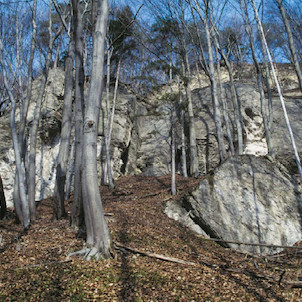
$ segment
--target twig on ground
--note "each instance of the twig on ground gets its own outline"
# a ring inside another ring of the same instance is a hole
[[[196,266],[196,264],[192,262],[190,262],[180,259],[163,255],[149,252],[144,251],[134,248],[129,247],[122,244],[118,242],[114,242],[116,248],[120,249],[124,249],[128,251],[146,256],[153,258],[159,259],[165,261],[172,262],[180,264]]]
[[[279,248],[288,249],[298,249],[302,250],[302,246],[295,246],[277,245],[261,243],[250,243],[238,241],[225,240],[216,238],[208,238],[204,237],[201,235],[195,235],[199,238],[206,241],[211,241],[225,243],[241,245],[256,246],[264,247]]]

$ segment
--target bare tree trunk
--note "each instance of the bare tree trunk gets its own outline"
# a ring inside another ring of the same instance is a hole
[[[226,156],[224,146],[221,118],[220,107],[218,98],[217,85],[215,73],[213,54],[212,44],[210,31],[208,23],[208,15],[210,14],[208,6],[207,1],[204,1],[206,8],[205,18],[202,18],[200,11],[199,13],[200,17],[203,22],[206,34],[206,38],[208,51],[209,77],[211,84],[211,89],[212,99],[214,107],[214,116],[217,138],[220,161],[223,161]]]
[[[249,22],[248,9],[247,5],[246,0],[241,0],[240,4],[241,4],[242,13],[244,14],[244,18],[246,31],[249,37],[250,46],[252,51],[252,57],[255,65],[257,76],[257,82],[260,94],[261,111],[262,115],[265,134],[268,150],[268,154],[273,157],[274,157],[274,153],[272,145],[270,131],[268,126],[268,122],[265,103],[265,98],[263,86],[263,82],[261,70],[259,63],[256,57],[256,53],[253,35],[251,27]]]
[[[195,125],[195,121],[194,117],[192,100],[191,91],[189,85],[189,83],[186,83],[185,88],[188,101],[188,107],[189,123],[190,135],[189,133],[190,149],[190,174],[197,178],[199,174],[198,160],[197,149],[196,140]]]
[[[34,55],[35,51],[36,29],[36,14],[37,0],[34,0],[32,12],[32,36],[31,41],[30,56],[28,64],[27,85],[26,97],[23,99],[20,112],[20,124],[18,137],[19,136],[20,153],[22,164],[25,169],[25,175],[26,173],[26,169],[25,162],[26,164],[27,141],[27,136],[25,130],[27,123],[27,117],[29,105],[32,93],[32,74]],[[20,201],[20,195],[19,178],[16,171],[14,186],[13,197],[15,209],[18,217],[22,217],[22,213]],[[27,184],[25,184],[26,190],[27,192]]]
[[[175,109],[175,105],[171,103],[170,106],[170,115],[171,135],[171,193],[172,195],[176,195],[176,172],[175,155],[176,155],[175,148],[176,142],[175,135],[176,137],[175,130],[175,126],[176,126],[174,114]],[[173,94],[173,89],[172,84],[173,84],[172,63],[172,55],[171,57],[169,69],[169,76],[170,92],[172,96]]]
[[[196,139],[195,126],[195,122],[193,108],[193,104],[191,91],[190,86],[191,74],[186,45],[184,39],[184,37],[182,37],[183,47],[184,52],[183,73],[184,83],[188,104],[189,128],[189,133],[190,155],[190,175],[192,175],[197,178],[199,175],[199,170]]]
[[[261,46],[263,57],[263,63],[265,70],[265,77],[267,90],[268,104],[268,128],[271,132],[271,128],[273,123],[273,111],[272,94],[271,87],[269,79],[270,75],[269,67],[266,54],[265,43],[261,34],[261,22],[259,18],[258,12],[256,8],[255,1],[253,0],[251,2],[256,19],[257,23],[258,31],[260,35]]]
[[[53,203],[54,211],[54,216],[59,219],[66,216],[64,204],[65,196],[64,192],[65,190],[65,186],[70,145],[70,141],[72,124],[72,115],[73,83],[73,74],[74,44],[72,40],[70,40],[69,45],[68,56],[65,62],[65,73],[64,96],[64,103],[62,121],[61,136],[60,143],[60,147],[58,155],[58,161],[56,169],[56,179],[54,193],[54,199]]]
[[[74,195],[73,199],[72,210],[71,225],[74,227],[78,227],[82,224],[83,220],[82,186],[81,184],[82,182],[82,151],[83,129],[84,96],[84,79],[83,56],[83,24],[82,15],[80,9],[79,4],[77,0],[72,0],[73,11],[74,21],[74,30],[75,52],[75,156],[74,179]]]
[[[110,257],[112,245],[110,235],[104,215],[98,181],[97,166],[97,152],[96,148],[97,136],[97,128],[101,104],[101,99],[103,87],[104,65],[104,53],[106,28],[108,13],[108,5],[107,0],[98,0],[96,26],[94,36],[93,59],[90,90],[88,99],[86,103],[84,123],[83,148],[83,176],[82,174],[83,197],[85,216],[85,221],[91,220],[92,229],[87,229],[87,238],[92,238],[92,245],[90,241],[88,243],[92,249],[87,256],[88,260],[94,257],[98,259],[100,256],[105,257]]]
[[[58,63],[59,59],[60,50],[62,38],[61,37],[61,41],[59,42],[58,42],[56,50],[56,54],[54,62],[53,67],[54,68],[58,67]]]
[[[178,82],[179,98],[180,118],[181,132],[181,136],[182,154],[181,158],[182,168],[182,175],[186,178],[188,177],[187,170],[186,150],[185,135],[185,121],[184,116],[183,101],[182,94],[181,90],[179,76],[178,78]]]
[[[200,75],[200,71],[198,63],[198,55],[195,48],[194,49],[194,58],[196,70],[198,82],[199,83],[199,87],[202,88],[202,84]]]
[[[107,67],[106,88],[106,108],[107,118],[106,122],[105,139],[106,162],[105,164],[107,168],[106,173],[107,171],[106,176],[108,177],[104,177],[105,182],[107,178],[109,185],[109,186],[112,190],[114,188],[114,184],[112,174],[111,160],[110,151],[109,141],[110,123],[111,118],[110,107],[110,73],[111,63],[112,49],[109,50],[108,47],[111,47],[109,46],[109,42],[107,39],[107,47],[108,51],[107,56]]]
[[[175,126],[173,112],[171,112],[171,152],[171,193],[172,195],[176,195],[176,176],[175,157],[175,153],[176,155],[175,148],[176,143],[175,138]]]
[[[222,106],[222,112],[224,121],[226,128],[227,137],[231,154],[232,156],[235,155],[232,133],[231,132],[230,124],[227,107],[226,100],[227,99],[223,97],[223,92],[224,90],[222,85],[221,72],[221,68],[219,60],[218,49],[219,49],[218,42],[216,36],[214,36],[215,52],[216,52],[217,62],[218,82],[220,93],[220,102]]]
[[[24,165],[22,165],[21,156],[15,121],[16,101],[13,95],[8,83],[7,76],[3,59],[3,47],[2,40],[0,40],[0,64],[2,68],[3,79],[5,88],[9,96],[11,102],[11,106],[10,123],[12,135],[13,145],[15,155],[16,167],[16,174],[18,178],[19,188],[19,199],[16,201],[18,209],[21,209],[21,211],[18,211],[18,217],[22,224],[24,230],[28,229],[30,225],[30,214],[28,201],[26,193],[26,187],[25,172]]]
[[[283,4],[283,0],[275,0],[277,4],[282,17],[282,18],[285,28],[287,35],[289,47],[291,55],[292,62],[294,65],[296,72],[299,84],[300,89],[302,92],[302,74],[297,54],[291,29]]]
[[[111,143],[113,125],[115,113],[116,103],[118,92],[119,78],[120,74],[121,62],[121,58],[118,63],[118,65],[116,73],[116,78],[114,92],[112,108],[110,118],[110,123],[108,137],[108,142],[109,148]]]
[[[74,138],[71,145],[71,147],[69,161],[66,178],[65,193],[65,200],[69,199],[70,194],[71,190],[72,180],[74,173],[74,163],[75,147],[75,143]]]
[[[0,175],[0,220],[4,218],[6,213],[6,201],[4,192],[2,179]]]
[[[27,86],[27,90],[26,97],[23,102],[22,109],[23,107],[21,120],[20,122],[19,137],[22,161],[25,162],[26,144],[25,128],[27,124],[26,118],[28,113],[29,103],[31,98],[32,92],[32,77],[33,63],[35,51],[36,30],[36,14],[37,0],[34,0],[32,12],[33,12],[32,19],[32,29],[33,27],[32,34],[30,53],[30,56],[28,64],[28,73],[27,77],[28,79]]]
[[[21,48],[20,44],[21,40],[19,26],[19,1],[17,1],[16,10],[16,26],[15,24],[16,32],[16,60],[17,64],[18,82],[18,93],[19,95],[21,91],[23,86],[22,83],[22,76],[21,65],[22,67],[21,58]],[[19,106],[20,104],[20,121],[21,121],[23,113],[22,114],[23,108],[23,101],[21,101],[22,98],[20,96]]]
[[[243,154],[243,129],[241,117],[241,110],[239,101],[237,96],[234,79],[233,74],[233,70],[232,66],[229,61],[222,49],[220,45],[221,45],[219,41],[218,43],[219,47],[218,48],[219,53],[220,53],[224,60],[225,61],[229,76],[231,89],[231,97],[233,105],[234,111],[234,117],[236,126],[237,134],[238,153],[239,155]],[[219,38],[218,33],[219,32],[215,29],[218,38]]]
[[[274,62],[271,55],[264,33],[262,26],[260,22],[260,30],[265,46],[273,75],[275,83],[276,84],[280,100],[284,114],[285,119],[287,127],[289,132],[290,138],[292,145],[296,161],[298,170],[301,180],[302,182],[302,168],[300,159],[298,151],[296,145],[293,133],[288,116],[287,111],[283,97],[280,85],[277,76],[276,71],[274,66]]]
[[[51,8],[51,3],[49,3],[49,25],[48,29],[50,38],[49,41],[48,50],[45,65],[45,70],[41,83],[34,113],[34,117],[31,129],[30,136],[29,164],[28,183],[28,194],[31,222],[34,222],[36,219],[36,206],[35,201],[36,185],[35,181],[36,167],[36,155],[37,135],[40,118],[41,114],[42,102],[44,97],[47,79],[51,61],[52,50],[54,42],[60,34],[62,30],[62,25],[54,36],[52,36],[52,31]]]

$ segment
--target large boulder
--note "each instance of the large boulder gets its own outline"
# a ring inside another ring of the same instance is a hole
[[[211,237],[218,238],[228,241],[236,241],[248,243],[280,245],[289,246],[302,239],[301,222],[302,205],[301,192],[294,178],[288,174],[287,169],[266,157],[257,157],[249,155],[230,158],[200,182],[199,186],[181,200],[168,202],[165,211],[168,216],[183,223],[202,234],[202,230]],[[239,250],[252,253],[268,253],[275,251],[268,247],[231,244],[225,244]]]

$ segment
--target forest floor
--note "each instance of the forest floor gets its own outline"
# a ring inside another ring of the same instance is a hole
[[[88,262],[80,258],[67,258],[68,254],[83,247],[84,240],[69,225],[69,219],[53,221],[51,199],[43,200],[38,207],[38,219],[36,224],[32,226],[26,234],[22,234],[19,226],[15,224],[12,213],[4,220],[0,222],[0,301],[302,301],[302,289],[293,287],[302,285],[299,281],[302,276],[302,252],[297,249],[286,250],[273,257],[253,256],[222,247],[214,242],[205,240],[166,216],[163,211],[166,201],[170,199],[170,177],[153,177],[130,176],[120,178],[116,183],[116,189],[111,191],[106,187],[101,187],[103,202],[113,241],[118,245],[126,248],[117,249],[116,258],[105,260]],[[177,177],[178,195],[172,198],[179,198],[199,182],[195,179],[185,179]],[[153,258],[154,254],[177,258],[189,262],[184,264]],[[65,204],[70,214],[70,201]],[[125,247],[133,248],[136,252],[130,250]]]

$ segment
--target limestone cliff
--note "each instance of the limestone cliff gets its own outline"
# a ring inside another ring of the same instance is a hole
[[[160,94],[149,96],[144,99],[138,99],[122,87],[118,96],[112,136],[111,151],[112,164],[115,178],[125,174],[161,175],[170,173],[170,145],[171,117],[175,118],[176,136],[176,162],[178,171],[180,171],[180,157],[181,149],[179,120],[171,103],[163,98]],[[37,153],[37,192],[36,199],[39,200],[52,194],[55,175],[56,158],[59,146],[59,137],[64,91],[64,72],[60,69],[51,70],[47,85],[47,93],[43,103],[42,116],[39,131],[39,147]],[[193,89],[193,98],[199,162],[199,169],[202,174],[208,173],[219,166],[219,162],[210,87]],[[253,82],[236,82],[237,95],[240,101],[244,131],[244,153],[261,156],[266,154],[267,150],[261,116],[259,94]],[[0,116],[0,171],[5,188],[8,204],[12,206],[12,192],[14,177],[14,157],[10,138],[9,121],[8,115]],[[279,100],[274,97],[274,120],[272,132],[273,142],[277,159],[283,163],[291,172],[295,172],[295,162],[289,141]],[[301,99],[291,97],[286,99],[286,103],[299,151],[302,146],[302,133],[301,122],[302,110]],[[223,95],[227,102],[233,136],[236,144],[235,126],[232,107],[230,99],[230,87],[226,81],[223,86]],[[106,122],[105,105],[104,103],[100,119],[99,138],[99,148],[103,142],[104,126]],[[33,112],[35,95],[39,89],[39,78],[34,81],[32,103],[30,108],[28,128],[30,127]],[[99,150],[98,156],[101,161],[105,157]],[[225,145],[228,150],[228,145],[225,137]],[[188,134],[187,120],[185,130]]]

